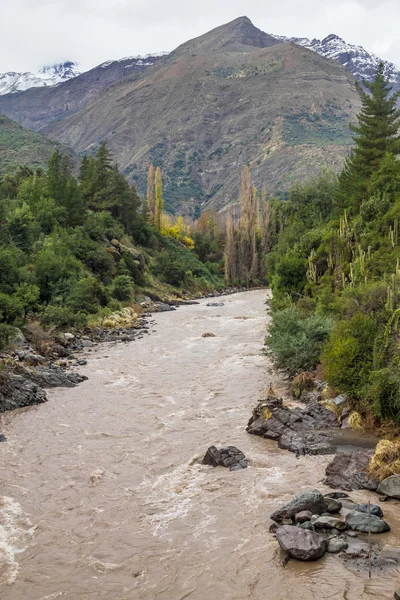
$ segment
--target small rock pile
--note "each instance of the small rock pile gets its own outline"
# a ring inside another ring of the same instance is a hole
[[[239,449],[233,446],[224,447],[218,450],[215,446],[210,446],[205,455],[202,462],[203,465],[209,465],[214,467],[221,466],[229,468],[230,471],[236,471],[244,469],[248,466],[245,456]]]
[[[316,489],[298,494],[292,501],[275,511],[270,517],[274,522],[269,531],[276,534],[276,539],[283,550],[291,557],[302,561],[316,560],[322,557],[326,552],[335,553],[344,553],[345,558],[353,557],[367,557],[369,548],[367,544],[354,539],[360,533],[367,533],[376,534],[390,531],[390,526],[383,518],[383,510],[377,505],[371,504],[369,516],[368,511],[368,504],[355,504],[345,492],[333,492],[324,496]],[[380,555],[374,543],[374,560],[387,560],[388,552],[393,558],[393,549],[389,553],[388,546]]]

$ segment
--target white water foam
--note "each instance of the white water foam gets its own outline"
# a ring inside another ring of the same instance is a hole
[[[16,559],[18,554],[24,552],[31,543],[36,527],[32,525],[29,519],[23,515],[21,505],[13,499],[7,496],[0,498],[0,563],[2,566],[0,573],[0,584],[12,585],[16,580],[19,569],[19,564]]]

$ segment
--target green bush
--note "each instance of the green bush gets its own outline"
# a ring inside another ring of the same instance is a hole
[[[330,337],[325,346],[322,353],[322,363],[324,367],[327,379],[330,385],[356,398],[360,398],[367,383],[373,367],[373,359],[374,341],[377,334],[376,324],[372,318],[358,312],[349,320],[336,322]]]
[[[104,290],[98,280],[94,277],[85,277],[87,278],[80,279],[72,288],[69,295],[66,300],[67,307],[78,312],[81,311],[92,314],[96,312],[100,305],[105,305],[107,301]]]
[[[131,277],[127,275],[119,275],[113,280],[112,290],[112,294],[114,298],[120,301],[126,301],[130,300],[132,296],[133,286],[133,281]]]
[[[314,370],[319,360],[321,350],[332,328],[332,322],[329,317],[321,316],[311,316],[304,319],[296,308],[291,307],[275,313],[273,319],[266,342],[274,357],[278,367],[287,370],[291,376],[302,370]]]
[[[394,419],[400,422],[400,376],[399,372],[392,368],[384,368],[371,374],[369,383],[365,395],[367,401],[372,405],[375,415],[381,418],[385,418]]]
[[[86,317],[81,313],[77,313],[72,309],[67,307],[55,305],[48,305],[40,315],[40,321],[42,325],[47,326],[55,325],[56,327],[75,326],[84,326],[86,323]]]
[[[16,329],[10,325],[4,323],[0,323],[0,350],[2,350],[7,346],[11,339],[15,336],[16,332]]]
[[[275,269],[275,273],[272,282],[273,291],[289,293],[293,297],[297,297],[302,294],[307,283],[306,276],[306,262],[304,259],[293,256],[287,255],[282,257],[276,265]]]

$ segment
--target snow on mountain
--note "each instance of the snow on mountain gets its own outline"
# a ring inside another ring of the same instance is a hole
[[[295,37],[291,38],[280,36],[274,36],[275,38],[285,42],[291,42],[307,48],[327,58],[337,60],[347,68],[355,77],[360,83],[364,80],[369,81],[373,80],[380,61],[384,63],[385,71],[386,76],[392,84],[395,91],[400,89],[400,70],[393,63],[383,60],[375,55],[366,51],[362,46],[353,45],[348,43],[335,34],[331,34],[322,40]]]
[[[36,73],[28,72],[23,73],[13,72],[4,73],[0,74],[0,95],[20,91],[24,91],[32,87],[37,87],[52,86],[77,76],[82,72],[77,62],[68,61],[60,64],[49,66],[45,66]]]
[[[124,68],[134,67],[132,66],[145,67],[152,66],[158,59],[169,54],[169,52],[159,52],[155,54],[149,54],[144,56],[140,55],[127,57],[115,60],[109,60],[99,65],[99,67],[104,68],[109,66],[114,63],[130,63],[128,64],[123,64]]]

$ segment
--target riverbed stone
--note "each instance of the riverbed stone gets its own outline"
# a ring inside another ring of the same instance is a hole
[[[332,514],[341,512],[342,506],[343,506],[341,502],[337,500],[330,497],[329,497],[324,496],[327,507],[327,512]]]
[[[325,498],[331,498],[336,500],[341,499],[350,498],[348,494],[344,492],[331,492],[324,495]]]
[[[270,517],[273,521],[280,522],[285,518],[293,518],[298,513],[305,511],[309,511],[313,514],[320,514],[326,510],[326,504],[323,496],[318,490],[315,489],[303,492],[296,496],[292,501],[275,511]]]
[[[305,511],[301,511],[295,515],[295,519],[294,517],[295,522],[301,524],[311,520],[312,514],[312,512],[308,510],[303,510]]]
[[[292,557],[298,560],[307,561],[316,560],[322,557],[326,552],[328,544],[327,540],[320,535],[314,532],[294,526],[281,526],[276,533],[276,537],[282,549]]]
[[[368,533],[369,529],[369,518],[368,514],[353,510],[347,514],[345,518],[348,525],[350,529],[363,533]],[[388,523],[384,520],[374,515],[370,515],[370,529],[371,533],[381,533],[385,532],[390,531],[390,527]]]
[[[316,529],[336,529],[340,531],[344,531],[344,530],[348,529],[348,525],[346,522],[331,516],[320,516],[314,520],[313,524]]]
[[[326,476],[324,483],[330,487],[345,490],[369,489],[374,491],[378,488],[379,482],[369,477],[367,472],[370,460],[374,450],[361,449],[356,451],[337,453],[332,461],[327,467],[325,472]]]
[[[400,499],[400,475],[392,475],[382,481],[379,485],[378,489],[378,493],[383,494],[392,498]]]
[[[339,538],[333,538],[328,541],[327,552],[330,553],[338,553],[343,551],[347,549],[349,545],[346,541]]]
[[[207,451],[203,459],[202,464],[209,465],[214,467],[221,466],[229,468],[229,470],[234,471],[245,469],[248,465],[244,454],[237,448],[233,446],[230,446],[219,449],[214,446],[210,446]]]
[[[207,307],[223,307],[224,305],[224,303],[220,302],[209,302],[208,304],[207,302]]]
[[[382,549],[378,557],[382,559],[386,559],[395,560],[396,562],[400,562],[400,547],[391,546],[389,545],[385,545]]]
[[[378,505],[374,504],[370,504],[370,509],[371,515],[373,515],[382,518],[384,515],[382,510]],[[368,514],[369,509],[369,505],[366,503],[361,503],[363,504],[359,504],[354,507],[358,512],[366,513]]]

